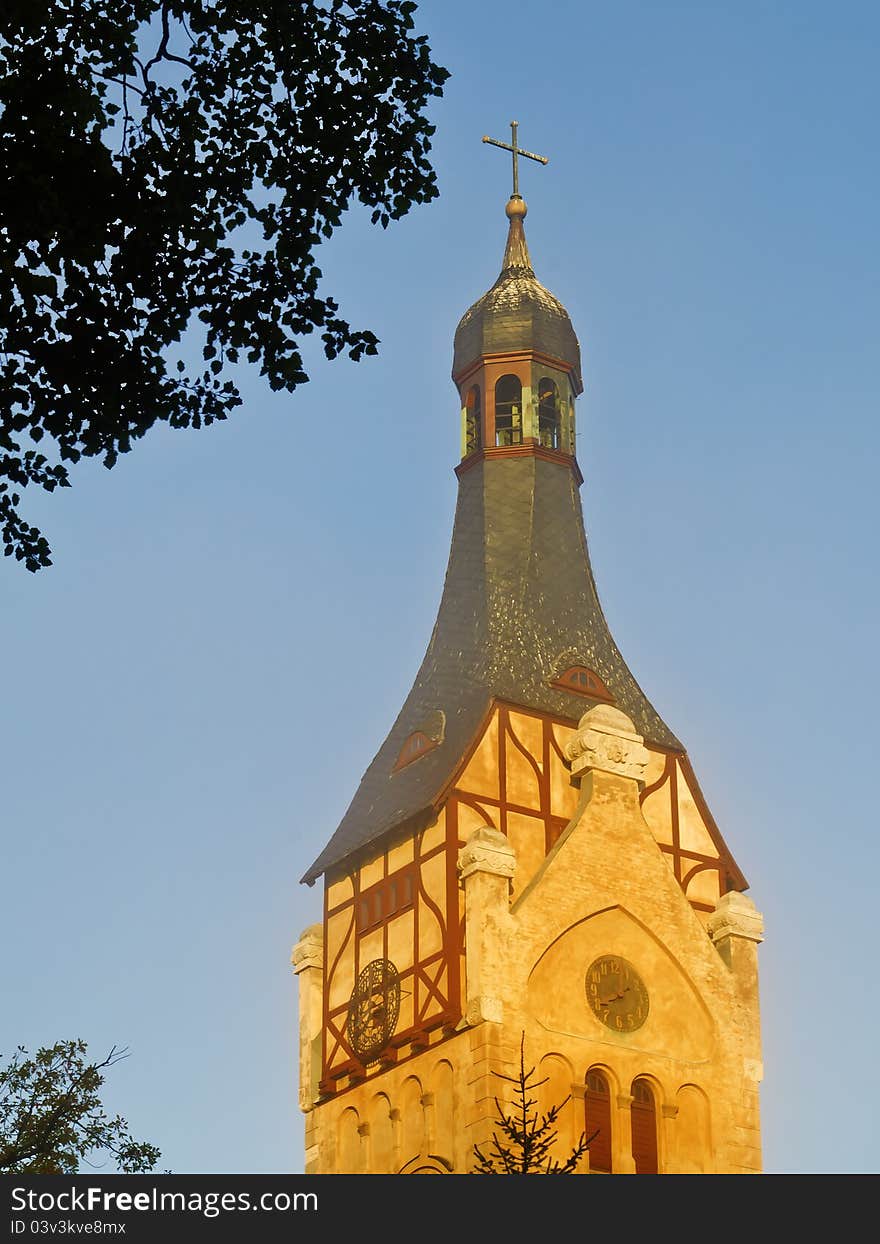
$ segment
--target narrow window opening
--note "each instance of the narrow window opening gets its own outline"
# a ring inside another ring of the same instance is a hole
[[[465,451],[466,457],[482,448],[482,425],[481,392],[479,386],[473,386],[468,392],[466,399],[466,447]]]
[[[414,872],[412,864],[368,888],[357,901],[357,928],[360,933],[369,931],[413,905],[415,889]]]
[[[560,449],[560,416],[557,384],[547,376],[540,380],[538,390],[538,407],[539,441],[544,448]]]
[[[644,1080],[635,1080],[632,1085],[631,1125],[632,1135],[632,1152],[637,1174],[658,1174],[657,1128],[655,1099],[650,1085]]]
[[[585,1133],[588,1138],[596,1133],[589,1147],[590,1172],[612,1173],[611,1118],[611,1105],[609,1085],[605,1077],[599,1071],[591,1071],[586,1077],[585,1106]]]
[[[499,379],[495,387],[495,432],[496,446],[507,446],[522,444],[522,383],[516,375],[508,374]]]

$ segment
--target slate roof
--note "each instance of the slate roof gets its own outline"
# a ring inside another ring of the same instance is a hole
[[[599,602],[590,565],[577,482],[570,464],[525,453],[485,458],[461,473],[451,550],[438,617],[422,665],[401,712],[363,778],[337,830],[302,880],[310,883],[402,825],[429,820],[495,698],[577,721],[592,703],[585,698],[550,685],[549,680],[572,664],[584,664],[597,672],[616,701],[648,741],[679,751],[684,750],[637,685],[611,636]],[[433,721],[436,739],[438,712],[443,714],[442,742],[417,760],[392,774],[403,740]]]
[[[550,685],[550,680],[574,664],[592,668],[647,740],[683,753],[684,749],[641,691],[612,639],[598,599],[589,558],[574,464],[569,460],[549,460],[526,450],[506,456],[480,458],[461,472],[451,550],[439,612],[424,660],[402,710],[363,778],[336,832],[301,880],[310,884],[397,829],[429,823],[493,702],[500,699],[577,721],[590,706],[590,699]],[[482,354],[525,349],[541,350],[570,364],[580,390],[580,349],[568,315],[561,303],[536,280],[521,224],[527,209],[523,200],[512,198],[505,209],[510,223],[501,273],[492,287],[464,314],[455,334],[453,375],[458,375]],[[437,744],[417,759],[394,771],[404,741],[417,730]]]

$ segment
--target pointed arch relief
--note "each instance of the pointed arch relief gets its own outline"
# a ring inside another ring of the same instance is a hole
[[[527,1008],[541,1026],[553,1033],[695,1062],[709,1060],[715,1047],[715,1024],[685,968],[655,934],[621,905],[598,911],[571,925],[540,954],[529,974],[527,989]],[[619,957],[632,965],[646,988],[651,1002],[646,1020],[634,1031],[614,1031],[599,1020],[587,1000],[585,973],[592,964],[605,957]]]

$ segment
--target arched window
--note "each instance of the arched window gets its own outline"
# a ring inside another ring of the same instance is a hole
[[[506,446],[522,444],[522,384],[517,376],[509,374],[501,377],[497,382],[495,388],[495,440],[497,446]]]
[[[576,665],[568,668],[551,680],[551,685],[567,691],[586,696],[593,699],[613,702],[614,698],[598,675],[586,666]]]
[[[482,447],[482,425],[481,392],[480,387],[475,385],[469,391],[466,398],[466,427],[465,431],[466,441],[465,456],[469,455]]]
[[[611,1122],[611,1102],[609,1085],[604,1075],[597,1071],[590,1071],[586,1077],[585,1104],[585,1133],[588,1138],[596,1133],[589,1146],[589,1163],[591,1172],[612,1173]]]
[[[392,771],[396,772],[403,768],[437,746],[437,740],[429,737],[424,731],[416,730],[404,740]]]
[[[557,384],[548,377],[544,377],[539,381],[538,392],[538,408],[539,440],[541,445],[547,448],[554,449],[560,449],[560,417]]]
[[[658,1168],[656,1105],[653,1092],[647,1081],[638,1079],[632,1083],[631,1093],[633,1098],[631,1109],[632,1154],[638,1174],[658,1174]]]

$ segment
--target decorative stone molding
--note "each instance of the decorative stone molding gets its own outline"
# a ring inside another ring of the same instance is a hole
[[[635,1098],[631,1095],[622,1093],[617,1095],[617,1107],[623,1110],[629,1110]]]
[[[565,753],[571,764],[572,777],[582,775],[591,769],[614,774],[642,782],[648,761],[649,755],[641,735],[636,732],[634,724],[626,714],[610,705],[598,704],[581,717],[576,734],[566,744]]]
[[[465,897],[466,997],[464,1010],[467,1023],[473,1027],[485,1022],[501,1024],[503,1020],[510,927],[509,895],[516,862],[515,851],[505,836],[492,827],[482,826],[472,833],[459,853],[459,868]]]
[[[485,995],[479,995],[468,1000],[465,1016],[468,1026],[475,1027],[484,1022],[502,1024],[504,1015],[503,1002],[498,998]]]
[[[499,831],[487,825],[476,829],[459,853],[458,864],[462,882],[475,873],[487,873],[510,879],[514,876],[516,860],[513,848],[506,837]]]
[[[584,1101],[586,1090],[586,1084],[582,1081],[576,1081],[571,1086],[571,1096],[574,1101]]]
[[[315,924],[304,930],[294,947],[291,954],[291,964],[296,975],[309,968],[321,969],[323,965],[323,930],[321,925]]]
[[[715,910],[707,919],[707,929],[712,940],[716,944],[728,937],[739,937],[759,944],[763,939],[764,928],[762,916],[750,898],[738,891],[729,891],[718,900]]]
[[[763,1065],[762,1061],[754,1059],[746,1058],[743,1063],[744,1077],[756,1084],[760,1083],[763,1079]]]
[[[299,1107],[308,1115],[319,1101],[333,1086],[319,1080],[319,1069],[315,1059],[315,1042],[321,1031],[322,1013],[324,945],[322,925],[316,924],[304,929],[291,953],[291,965],[298,982],[299,1004]]]
[[[677,1105],[667,1104],[661,1104],[661,1113],[664,1118],[673,1120],[676,1119],[679,1113],[679,1108]]]
[[[318,1173],[321,1154],[320,1146],[318,1143],[306,1147],[305,1153],[304,1172],[306,1175]]]

